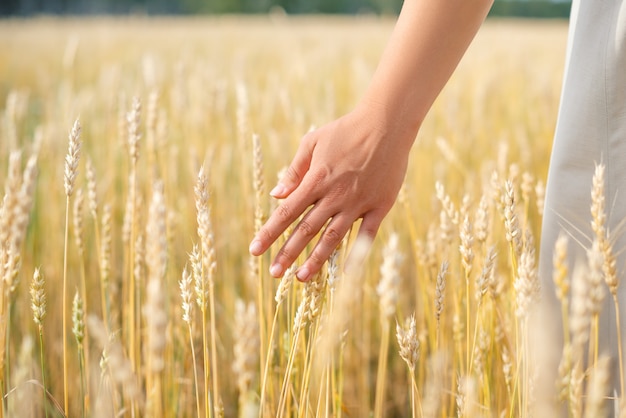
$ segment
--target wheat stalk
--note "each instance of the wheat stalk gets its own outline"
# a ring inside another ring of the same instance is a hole
[[[495,246],[491,246],[488,250],[483,263],[483,267],[479,276],[476,281],[475,297],[477,300],[479,307],[481,304],[484,296],[487,292],[489,290],[490,284],[493,280],[496,258],[497,254]]]
[[[111,231],[112,225],[111,205],[105,204],[103,208],[101,223],[102,228],[101,241],[99,246],[100,250],[99,264],[103,319],[105,326],[110,327],[111,325],[110,304],[110,281],[112,241]]]
[[[0,234],[0,261],[2,265],[0,269],[0,277],[3,281],[3,285],[8,293],[10,305],[10,295],[14,293],[19,283],[19,272],[21,265],[21,253],[22,245],[25,239],[32,205],[35,180],[37,172],[37,159],[36,154],[30,157],[22,174],[19,171],[22,155],[18,152],[13,152],[10,158],[9,169],[9,178],[7,179],[6,192],[0,214],[0,227],[4,229]]]
[[[317,339],[320,325],[319,319],[323,305],[326,287],[328,281],[324,279],[322,275],[318,273],[311,279],[305,283],[304,297],[308,302],[308,308],[306,312],[308,318],[310,331],[305,356],[305,362],[303,368],[303,375],[300,394],[299,403],[305,405],[309,404],[309,390],[311,371],[313,360],[313,345]],[[305,412],[305,408],[300,408],[298,416],[303,417]]]
[[[523,204],[523,216],[522,229],[525,230],[528,228],[529,217],[530,201],[531,194],[533,190],[534,178],[532,174],[526,171],[522,175],[522,180],[520,186],[521,193],[521,197]]]
[[[596,237],[602,257],[602,270],[604,274],[604,279],[612,295],[615,308],[615,312],[617,331],[619,370],[621,393],[623,399],[626,389],[624,379],[624,365],[622,349],[619,301],[617,294],[617,290],[619,282],[616,270],[616,261],[611,240],[611,232],[606,226],[605,191],[605,180],[604,176],[605,168],[603,164],[596,164],[594,174],[592,180],[591,203],[591,212],[592,218],[591,225]]]
[[[78,348],[78,353],[80,376],[80,382],[81,416],[85,418],[86,410],[86,386],[85,363],[85,352],[83,344],[85,337],[84,305],[78,291],[76,291],[73,301],[72,310],[72,321],[73,325],[72,329]]]
[[[31,211],[37,167],[37,155],[30,156],[23,173],[20,173],[21,153],[16,151],[9,156],[9,172],[5,188],[5,194],[0,207],[0,316],[3,320],[0,326],[0,395],[4,394],[5,383],[8,387],[10,373],[9,346],[11,330],[11,318],[13,303],[13,296],[20,282],[19,274],[22,262],[21,251],[23,243],[25,239]],[[2,402],[3,408],[5,401],[3,397]]]
[[[557,393],[558,401],[566,401],[569,396],[571,381],[572,365],[572,347],[569,341],[566,341],[563,347],[563,351],[558,368]]]
[[[380,281],[376,289],[379,299],[380,311],[380,315],[382,326],[382,336],[379,350],[377,380],[376,383],[376,395],[374,416],[378,418],[383,415],[385,386],[387,366],[387,356],[389,344],[390,325],[389,323],[391,318],[395,313],[398,294],[398,290],[400,283],[399,266],[402,258],[398,250],[398,238],[396,234],[392,234],[389,238],[388,242],[383,251],[383,262],[380,269],[381,275]]]
[[[307,311],[309,302],[306,297],[303,297],[295,314],[293,327],[294,331],[290,346],[290,349],[289,353],[280,395],[277,412],[277,417],[280,418],[284,417],[287,400],[289,387],[291,379],[293,364],[298,344],[299,337],[302,329],[304,329],[306,325]]]
[[[73,126],[69,136],[69,145],[68,152],[65,159],[64,185],[66,196],[65,239],[64,250],[63,273],[62,300],[62,316],[63,338],[63,371],[64,393],[64,411],[67,416],[69,413],[69,399],[68,376],[68,359],[69,353],[67,347],[67,285],[68,263],[69,226],[70,200],[74,190],[74,185],[78,170],[78,165],[80,156],[81,142],[81,127],[78,118]]]
[[[10,226],[10,239],[8,243],[8,259],[5,266],[4,280],[9,289],[10,294],[14,293],[19,283],[19,272],[21,265],[21,248],[26,236],[27,228],[29,223],[33,197],[35,181],[37,173],[37,155],[32,155],[28,160],[21,178],[21,184],[17,196],[17,200],[13,208],[13,214]]]
[[[239,395],[239,416],[246,417],[253,415],[255,413],[246,411],[256,411],[255,397],[251,390],[251,384],[257,369],[259,341],[257,314],[256,307],[252,302],[246,303],[238,299],[235,304],[235,337],[233,370],[236,376]]]
[[[542,180],[538,180],[535,186],[536,203],[537,209],[537,213],[541,216],[543,216],[544,212],[545,200],[545,185]]]
[[[19,206],[19,193],[21,182],[20,164],[21,160],[21,153],[13,150],[9,157],[8,175],[5,185],[5,192],[0,209],[0,315],[0,324],[0,394],[1,398],[0,417],[3,417],[6,407],[5,392],[9,385],[9,370],[10,362],[8,358],[10,352],[8,348],[10,327],[11,300],[10,296],[12,285],[12,260],[17,252],[13,244],[12,231],[11,227],[14,221],[16,211]]]
[[[610,358],[602,355],[596,362],[593,368],[587,391],[587,400],[585,409],[584,418],[591,418],[608,416],[607,405],[609,401],[608,397],[609,389],[610,374],[609,370],[610,364]]]
[[[46,314],[46,309],[47,305],[46,301],[45,284],[45,280],[38,267],[36,268],[33,275],[33,278],[30,289],[31,299],[31,307],[33,311],[33,319],[38,328],[40,352],[40,362],[43,390],[43,406],[46,418],[48,417],[48,411],[46,405],[46,395],[47,389],[45,367],[44,349],[43,328],[43,320]]]
[[[526,319],[530,313],[532,305],[537,301],[539,293],[539,283],[535,263],[535,255],[534,248],[527,248],[521,255],[518,270],[518,274],[514,283],[514,287],[517,297],[516,299],[517,303],[516,315],[522,319]]]
[[[78,118],[74,123],[69,135],[69,141],[68,152],[65,159],[64,182],[64,188],[67,196],[71,196],[73,193],[75,181],[78,171],[78,165],[80,157],[80,152],[82,144],[81,139],[81,125]]]
[[[147,326],[147,366],[146,391],[148,398],[148,412],[157,416],[163,415],[162,383],[162,375],[165,365],[164,355],[166,340],[167,314],[164,307],[165,301],[163,286],[165,279],[168,258],[166,230],[166,210],[163,192],[163,186],[161,182],[156,182],[153,187],[153,192],[149,210],[148,220],[146,228],[146,236],[147,240],[146,253],[149,280],[148,281],[146,306],[144,306],[144,314]]]
[[[21,152],[17,151],[12,151],[9,157],[7,178],[5,182],[5,191],[0,210],[0,278],[2,281],[2,285],[5,286],[5,281],[10,286],[10,277],[7,270],[12,242],[12,226],[15,221],[15,217],[19,203],[19,198],[21,183],[22,182],[20,169],[21,159]]]
[[[137,165],[139,157],[139,147],[141,136],[140,130],[141,116],[141,102],[138,97],[133,97],[132,106],[126,117],[128,130],[128,146],[130,162],[130,167],[128,185],[127,215],[129,219],[129,225],[125,234],[127,237],[127,256],[129,261],[128,266],[129,270],[128,275],[129,280],[128,285],[128,327],[129,335],[128,339],[130,360],[134,371],[138,372],[140,367],[139,336],[137,330],[139,326],[139,305],[136,292],[137,287],[136,283],[137,279],[134,274],[135,262],[135,257],[134,244],[136,239],[137,229],[137,206],[138,182]]]
[[[604,299],[603,277],[602,268],[603,256],[600,248],[600,244],[596,238],[592,244],[591,248],[587,251],[588,267],[589,267],[587,279],[588,283],[588,294],[589,312],[592,318],[592,328],[594,335],[589,348],[594,365],[598,359],[599,331],[599,315],[602,308],[602,303]]]
[[[505,184],[505,192],[503,195],[503,201],[506,235],[506,240],[510,243],[514,269],[516,269],[516,262],[520,256],[522,251],[522,244],[521,231],[516,211],[516,201],[514,188],[512,180],[507,180]]]
[[[482,311],[482,303],[483,297],[486,293],[492,276],[495,265],[496,253],[495,248],[491,247],[488,251],[484,261],[483,267],[480,275],[476,282],[475,297],[477,299],[478,309],[474,330],[471,357],[468,361],[470,373],[471,375],[472,368],[476,363],[482,366],[481,361],[474,356],[477,354],[482,357],[482,353],[487,350],[480,346],[480,344],[483,340],[482,338],[478,340],[479,344],[477,346],[477,338],[480,319]],[[480,376],[481,371],[476,369]],[[469,293],[467,296],[469,305]],[[468,344],[468,351],[469,349],[469,342]]]
[[[572,283],[572,295],[571,308],[569,318],[569,329],[570,329],[575,362],[582,362],[583,347],[589,338],[589,330],[591,313],[590,312],[589,292],[588,271],[586,265],[580,264],[573,270]]]
[[[193,276],[185,266],[179,285],[181,295],[183,315],[182,318],[187,325],[187,329],[189,336],[189,340],[192,357],[192,364],[194,376],[194,382],[196,406],[196,417],[201,418],[201,400],[200,396],[196,357],[194,344],[192,326],[192,321],[193,305],[194,307],[192,286]]]
[[[421,402],[419,398],[419,393],[415,377],[415,369],[420,353],[420,343],[417,335],[415,313],[411,317],[407,318],[403,327],[396,323],[396,336],[398,343],[400,357],[404,360],[407,365],[411,381],[411,409],[413,417],[423,416],[423,412],[421,409]],[[419,415],[417,405],[419,403]]]
[[[424,385],[425,391],[423,406],[423,417],[435,417],[440,415],[440,408],[442,405],[441,398],[441,394],[444,389],[444,380],[445,368],[447,365],[443,352],[435,352],[429,359],[430,366],[429,369],[430,372],[427,377]]]
[[[156,154],[159,116],[159,101],[160,95],[158,90],[155,88],[149,93],[146,116],[146,139],[148,159],[148,166],[154,168],[153,171],[157,172],[157,158]]]
[[[265,401],[267,390],[267,382],[269,370],[271,367],[271,360],[274,346],[273,344],[274,336],[278,319],[279,309],[286,297],[291,287],[298,266],[294,264],[287,269],[278,286],[275,297],[276,306],[268,343],[269,348],[266,355],[265,364],[261,386],[261,390],[259,406],[259,417],[266,415],[265,405]]]
[[[531,309],[536,303],[540,291],[535,262],[535,256],[534,247],[532,246],[526,246],[521,254],[518,269],[518,273],[515,279],[514,285],[517,307],[515,312],[517,319],[521,320],[521,343],[518,339],[518,352],[522,354],[518,358],[518,370],[523,370],[523,399],[529,400],[529,386],[530,382],[529,367],[530,351],[528,333],[528,319]],[[523,403],[525,404],[520,405],[523,409],[523,415],[528,414],[528,402]],[[523,369],[520,367],[523,361]]]
[[[436,347],[439,347],[439,340],[440,320],[444,307],[444,302],[446,282],[446,275],[448,271],[449,263],[445,260],[441,265],[441,267],[436,280],[435,295],[436,293],[435,304],[435,317],[437,324],[437,338]]]
[[[474,239],[472,233],[471,223],[468,215],[465,215],[460,231],[460,243],[459,250],[461,254],[461,261],[465,275],[465,306],[466,310],[465,314],[466,322],[465,326],[468,331],[471,329],[470,318],[470,304],[471,300],[470,293],[470,277],[474,255],[473,252],[472,247]],[[466,363],[470,369],[471,368],[470,359],[470,333],[466,332]]]
[[[137,377],[133,371],[130,361],[124,353],[124,350],[120,342],[115,338],[114,334],[109,334],[101,320],[93,315],[88,315],[86,323],[90,334],[94,339],[97,344],[103,351],[101,365],[103,373],[110,377],[113,383],[120,387],[124,398],[135,404],[142,404],[142,397],[141,390]],[[112,397],[110,400],[106,400],[105,403],[112,404],[115,409],[116,405],[116,397]]]
[[[197,231],[201,244],[201,264],[200,279],[196,281],[196,291],[200,304],[200,309],[202,313],[203,343],[203,353],[205,368],[205,387],[209,388],[209,380],[212,380],[213,402],[212,413],[217,415],[219,407],[219,384],[217,370],[217,353],[214,292],[214,278],[216,267],[216,256],[215,252],[213,230],[210,213],[209,200],[209,185],[208,178],[203,165],[198,174],[194,190],[196,207]],[[206,327],[207,314],[209,315],[211,334],[211,356],[210,360],[213,373],[209,375],[209,349],[206,339],[207,332]],[[206,414],[209,414],[208,400]]]
[[[258,134],[252,134],[252,143],[253,183],[254,197],[254,231],[256,235],[259,232],[265,220],[263,204],[265,192],[265,184],[263,158],[260,137]],[[261,280],[261,273],[264,269],[263,261],[263,257],[256,257],[250,259],[252,270],[251,278],[257,281],[257,303],[260,314],[258,318],[259,323],[260,343],[260,351],[259,349],[261,375],[265,375],[265,369],[267,365],[263,363],[266,355],[264,351],[266,346],[267,339],[267,325],[264,318],[265,318],[266,307],[264,302],[267,298],[269,294],[266,290],[265,280]],[[241,124],[240,129],[243,134],[245,131],[247,100],[246,90],[241,87],[238,91],[238,99],[240,99],[240,109],[238,106],[238,122]],[[282,270],[288,266],[278,266]],[[281,275],[285,271],[280,271]],[[270,269],[275,267],[271,265]]]
[[[474,220],[474,225],[475,237],[479,244],[483,244],[484,245],[487,240],[489,229],[489,210],[487,197],[483,195],[480,200],[478,208],[477,208]]]

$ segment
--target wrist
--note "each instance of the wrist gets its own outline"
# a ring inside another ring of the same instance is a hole
[[[378,136],[391,142],[396,146],[402,147],[408,152],[413,144],[422,122],[422,118],[416,117],[407,112],[377,100],[369,98],[364,98],[358,104],[353,111],[358,115],[358,119],[365,122],[370,130],[376,132]]]

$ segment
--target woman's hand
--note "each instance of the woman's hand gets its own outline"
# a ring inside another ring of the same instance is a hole
[[[416,132],[396,133],[374,115],[383,114],[370,105],[360,107],[337,120],[305,135],[289,168],[281,181],[270,193],[273,197],[285,199],[255,236],[250,246],[250,253],[257,256],[263,254],[286,229],[290,225],[306,212],[276,256],[270,267],[270,273],[275,277],[280,277],[319,232],[323,231],[312,252],[296,272],[299,281],[306,281],[319,271],[323,264],[338,245],[356,220],[363,218],[358,234],[373,239],[383,219],[394,203],[406,173],[410,145],[413,141]],[[410,136],[414,137],[400,140],[398,136]]]
[[[351,113],[305,136],[284,179],[270,194],[275,197],[285,199],[257,234],[250,246],[251,255],[260,255],[301,215],[311,206],[279,252],[269,269],[273,276],[280,277],[322,228],[322,234],[312,253],[296,273],[299,280],[305,281],[318,271],[347,232],[355,220],[364,218],[358,234],[374,238],[382,220],[393,205],[406,171],[409,150],[426,113],[452,73],[488,12],[493,0],[453,0],[447,1],[407,0],[403,4],[402,10],[387,46],[361,105]]]

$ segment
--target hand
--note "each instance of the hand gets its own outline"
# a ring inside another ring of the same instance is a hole
[[[273,277],[280,277],[322,228],[324,229],[312,252],[295,274],[299,281],[306,281],[318,272],[357,219],[363,219],[358,233],[373,239],[383,219],[394,203],[406,173],[409,150],[416,132],[398,133],[379,122],[373,106],[361,106],[343,117],[304,136],[293,160],[284,177],[270,193],[273,197],[284,199],[257,234],[250,245],[250,254],[257,256],[263,254],[282,233],[310,207],[280,250],[269,268]]]

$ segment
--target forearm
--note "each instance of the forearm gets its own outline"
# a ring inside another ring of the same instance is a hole
[[[403,145],[410,147],[425,116],[434,101],[450,77],[485,18],[493,0],[405,0],[399,18],[370,85],[361,104],[376,109],[378,122],[385,134],[392,134]]]

